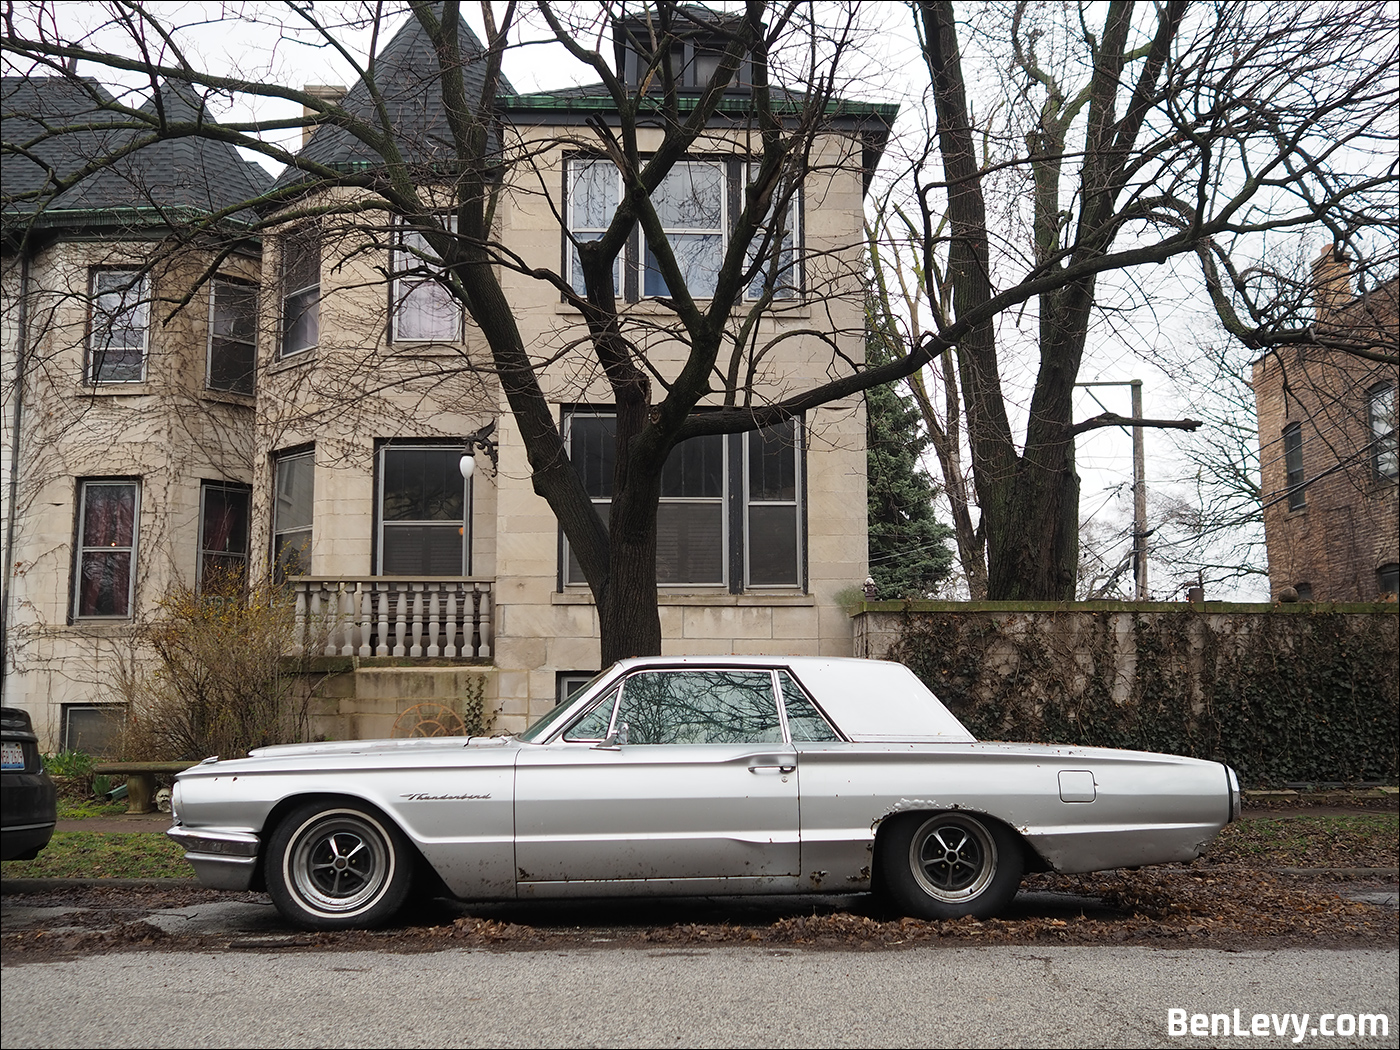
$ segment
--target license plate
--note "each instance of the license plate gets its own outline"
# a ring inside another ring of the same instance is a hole
[[[22,744],[10,742],[0,743],[0,766],[5,770],[23,770],[25,766]]]

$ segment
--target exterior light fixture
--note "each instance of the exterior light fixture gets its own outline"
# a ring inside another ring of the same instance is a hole
[[[496,446],[489,438],[494,431],[496,422],[492,421],[464,439],[466,448],[459,461],[459,469],[464,479],[470,479],[474,474],[476,465],[475,456],[477,451],[485,452],[491,462],[491,473],[494,478],[498,471],[498,454]]]

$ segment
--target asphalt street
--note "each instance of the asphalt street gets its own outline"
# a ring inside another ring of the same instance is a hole
[[[4,967],[2,1047],[219,1047],[862,1046],[1112,1047],[1121,1046],[1396,1046],[1397,951],[1265,951],[1161,950],[1148,948],[936,947],[860,952],[727,948],[619,950],[593,949],[499,952],[249,954],[235,952],[122,954]],[[1219,1035],[1220,1024],[1248,1032],[1257,1013],[1281,1020],[1308,1013],[1301,1042],[1290,1027],[1283,1036]],[[1384,1014],[1388,1031],[1384,1037],[1324,1037],[1317,1024],[1333,1031],[1352,1026],[1357,1014]],[[1188,1031],[1190,1014],[1220,1015],[1216,1037],[1172,1036],[1171,1010],[1184,1011],[1177,1026]]]

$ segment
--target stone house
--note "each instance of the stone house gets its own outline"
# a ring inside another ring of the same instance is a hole
[[[1371,601],[1400,589],[1400,521],[1397,517],[1397,374],[1395,365],[1317,345],[1289,345],[1254,362],[1253,379],[1260,438],[1266,543],[1272,597],[1337,602]],[[1346,259],[1328,247],[1312,266],[1315,324],[1331,338],[1342,337],[1362,351],[1394,345],[1400,285],[1394,278],[1363,295],[1356,294]]]
[[[502,730],[518,730],[599,668],[597,610],[550,507],[534,492],[524,447],[480,334],[436,282],[424,239],[376,211],[353,221],[306,218],[346,202],[295,194],[295,173],[281,176],[286,211],[263,212],[260,236],[223,251],[238,222],[170,253],[164,185],[143,170],[145,152],[110,180],[153,201],[150,221],[103,227],[49,204],[39,216],[6,216],[4,322],[6,470],[5,702],[30,709],[49,746],[82,744],[84,719],[111,703],[110,672],[130,653],[130,633],[173,581],[196,581],[213,567],[277,574],[296,594],[299,636],[329,670],[316,728],[331,737],[388,735],[403,711],[428,701],[452,707],[473,690]],[[851,655],[852,627],[837,594],[866,578],[864,409],[858,397],[818,408],[772,432],[690,440],[668,461],[659,515],[658,568],[664,652]],[[843,105],[828,121],[789,216],[791,285],[752,335],[774,347],[752,381],[756,395],[771,398],[863,358],[863,199],[895,113],[892,106]],[[501,82],[496,115],[501,154],[529,159],[502,165],[498,238],[523,264],[571,270],[568,233],[587,240],[596,211],[616,202],[615,170],[599,161],[589,120],[608,120],[610,100],[597,89],[521,95]],[[583,321],[552,286],[503,267],[500,278],[528,347],[549,364],[539,372],[572,460],[606,519],[612,419],[606,384],[569,354]],[[666,232],[696,281],[713,265],[748,157],[747,127],[727,112],[660,187],[676,226]],[[431,46],[411,18],[378,53],[376,79],[405,142],[426,141],[445,124],[440,95],[423,89]],[[686,352],[657,297],[667,292],[639,236],[617,268],[628,332],[663,382],[679,368]],[[187,186],[207,188],[207,199],[176,202],[207,215],[255,195],[272,181],[235,154],[205,143]],[[372,162],[341,129],[325,125],[306,138],[302,155],[339,171]],[[180,309],[167,309],[177,275],[188,284],[218,257],[217,276]],[[33,83],[7,84],[5,141],[33,100]],[[370,104],[364,84],[315,88],[353,111]],[[686,69],[703,68],[709,51],[698,36],[684,43]],[[636,57],[618,32],[618,70],[636,76]],[[184,159],[150,155],[151,167],[183,172]]]

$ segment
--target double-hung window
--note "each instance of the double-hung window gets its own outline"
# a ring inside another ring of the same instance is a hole
[[[314,495],[314,450],[307,450],[277,455],[274,466],[273,545],[274,576],[279,581],[289,576],[306,574],[310,572]]]
[[[470,574],[470,486],[458,466],[465,450],[462,445],[413,445],[385,444],[380,447],[378,470],[379,509],[378,566],[381,575],[406,576],[458,576]]]
[[[254,395],[254,372],[256,360],[256,337],[257,295],[255,287],[243,282],[219,278],[212,281],[206,380],[207,389],[250,395]]]
[[[1371,444],[1371,462],[1375,474],[1379,479],[1395,481],[1400,476],[1400,455],[1397,448],[1397,411],[1396,388],[1394,384],[1384,383],[1371,387],[1367,394],[1368,426]]]
[[[92,311],[89,329],[88,381],[94,384],[143,382],[146,377],[146,363],[150,318],[148,277],[141,271],[134,269],[102,269],[91,271],[91,295]]]
[[[391,337],[394,342],[458,342],[462,334],[462,308],[446,285],[443,266],[424,234],[397,222],[394,231]],[[449,232],[455,232],[455,215],[445,221]]]
[[[793,421],[747,435],[703,435],[674,448],[663,469],[657,519],[657,577],[659,585],[725,588],[737,593],[747,588],[794,588],[802,586],[801,428]],[[605,412],[578,410],[565,417],[566,438],[572,460],[603,522],[608,520],[613,484],[615,417]],[[580,567],[565,543],[563,579],[566,586],[586,583]]]
[[[77,530],[78,547],[76,565],[73,613],[78,618],[130,618],[132,608],[139,515],[139,482],[132,480],[90,480],[80,482]]]
[[[712,297],[723,258],[727,229],[726,165],[721,161],[682,161],[673,166],[652,195],[652,202],[677,265],[692,296],[698,298]],[[646,297],[670,295],[670,291],[651,247],[645,246],[642,293]]]
[[[800,230],[801,214],[799,192],[792,192],[782,204],[785,188],[782,184],[776,189],[763,225],[751,243],[746,254],[746,269],[758,265],[746,291],[746,298],[756,300],[770,292],[774,300],[796,299],[802,286],[800,255],[796,248],[801,242]],[[782,221],[775,221],[780,212]]]
[[[1283,429],[1283,438],[1288,506],[1290,510],[1302,509],[1306,505],[1305,480],[1303,457],[1303,437],[1300,423],[1291,423]]]
[[[321,270],[321,238],[318,228],[309,227],[287,233],[283,238],[281,257],[281,281],[282,311],[280,356],[287,357],[304,352],[316,346],[319,338],[319,314]]]
[[[569,231],[575,241],[584,242],[598,240],[606,231],[621,200],[621,177],[617,168],[608,160],[577,158],[568,161],[568,215]],[[566,245],[571,287],[580,295],[585,294],[585,284],[581,270],[579,252],[571,240]],[[622,296],[622,258],[614,263],[614,296]]]
[[[201,523],[199,557],[199,580],[201,589],[221,593],[241,587],[246,580],[249,540],[251,489],[246,486],[206,481],[201,484]]]
[[[668,245],[691,296],[706,299],[714,294],[748,167],[742,160],[709,158],[677,161],[651,196]],[[581,296],[585,291],[576,243],[598,240],[607,229],[622,197],[621,175],[610,161],[580,156],[567,161],[565,259],[572,288]],[[771,286],[773,299],[795,298],[801,287],[800,261],[799,194],[792,193],[784,207],[782,222],[775,222],[776,205],[749,247],[746,263],[755,273],[744,292],[750,300],[758,298]],[[623,251],[614,272],[614,293],[629,300],[671,295],[657,256],[638,228]]]

